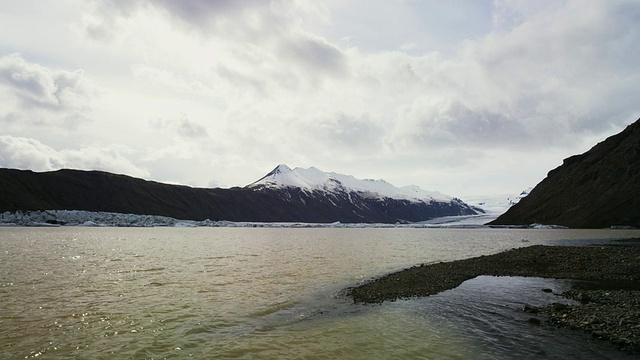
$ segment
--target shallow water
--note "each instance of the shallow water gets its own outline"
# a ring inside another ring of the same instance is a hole
[[[270,359],[401,358],[405,359],[530,358],[618,358],[622,355],[601,342],[591,342],[580,334],[529,325],[520,309],[526,304],[535,305],[559,300],[554,296],[538,290],[544,286],[561,291],[568,283],[555,280],[481,277],[467,282],[458,288],[427,298],[374,305],[356,305],[339,295],[343,288],[385,273],[415,264],[458,259],[539,243],[568,243],[640,236],[640,231],[620,230],[378,229],[156,228],[61,228],[0,228],[0,358],[213,358]]]

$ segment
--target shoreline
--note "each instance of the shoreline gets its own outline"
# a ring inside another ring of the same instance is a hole
[[[640,304],[640,239],[630,239],[603,245],[573,246],[555,246],[537,245],[509,250],[497,254],[447,262],[419,265],[382,276],[346,290],[346,295],[356,303],[372,304],[432,295],[457,287],[463,282],[481,275],[496,276],[520,276],[578,280],[598,282],[593,290],[570,290],[560,296],[579,301],[581,305],[563,305],[523,309],[529,312],[548,315],[547,322],[556,326],[581,330],[595,337],[609,340],[625,351],[633,353],[640,352]]]

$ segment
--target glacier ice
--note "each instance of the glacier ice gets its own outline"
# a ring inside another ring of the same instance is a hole
[[[331,223],[273,222],[266,223],[256,222],[241,222],[202,220],[204,221],[186,220],[179,220],[169,217],[153,215],[142,215],[107,212],[95,212],[75,210],[46,210],[44,211],[27,211],[5,212],[0,214],[0,226],[48,226],[52,227],[67,226],[98,227],[260,227],[283,228],[392,228],[477,227],[481,227],[480,219],[485,217],[465,216],[456,219],[446,218],[445,222],[432,221],[422,223],[396,224],[368,223],[345,223],[335,222]]]

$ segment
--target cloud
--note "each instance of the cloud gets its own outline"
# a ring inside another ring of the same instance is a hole
[[[311,71],[318,71],[331,73],[339,75],[344,74],[345,70],[345,57],[341,51],[337,48],[324,40],[320,39],[306,38],[308,39],[294,39],[281,43],[281,58],[289,58]]]
[[[453,55],[419,57],[399,52],[367,56],[365,63],[353,67],[361,72],[366,71],[369,81],[384,92],[377,97],[387,99],[386,105],[395,108],[393,138],[396,144],[422,144],[425,150],[450,146],[474,146],[481,151],[487,148],[528,149],[539,147],[573,147],[583,135],[608,133],[636,119],[639,114],[636,104],[640,91],[634,84],[640,79],[639,65],[633,59],[640,55],[634,43],[640,42],[640,33],[635,25],[640,13],[640,4],[628,1],[602,2],[588,6],[583,2],[569,1],[565,3],[549,2],[522,3],[518,2],[499,3],[496,12],[503,17],[512,17],[512,22],[505,26],[503,19],[496,30],[480,38],[467,40]],[[367,102],[375,104],[374,94],[369,91]]]
[[[25,159],[39,159],[34,166],[81,165],[80,156],[91,158],[97,166],[126,168],[126,159],[134,172],[146,167],[157,180],[180,181],[181,175],[207,184],[211,177],[199,174],[214,166],[218,184],[235,185],[251,182],[278,163],[341,171],[361,177],[376,177],[415,182],[436,177],[439,170],[450,175],[436,184],[450,184],[457,175],[466,182],[484,172],[525,173],[526,162],[506,159],[504,167],[480,169],[502,158],[534,157],[543,176],[561,157],[586,150],[584,139],[602,139],[638,118],[640,37],[640,4],[636,1],[469,1],[463,12],[458,5],[445,5],[435,2],[357,0],[318,2],[291,0],[208,1],[202,0],[112,0],[76,2],[77,6],[44,4],[67,16],[32,20],[11,35],[1,35],[6,52],[22,52],[0,58],[0,125],[5,135],[35,140],[59,150],[51,151],[23,141]],[[84,152],[61,150],[72,142]],[[0,24],[1,32],[24,23]],[[59,29],[50,36],[47,29]]]
[[[435,101],[437,102],[414,103],[406,111],[403,120],[410,123],[396,137],[409,137],[411,141],[430,148],[455,147],[475,147],[490,148],[510,146],[525,146],[531,142],[526,127],[516,120],[509,118],[503,114],[489,111],[485,109],[473,110],[466,106],[461,101]]]
[[[517,12],[518,24],[505,31],[497,31],[475,42],[468,42],[460,52],[459,58],[467,60],[455,68],[460,69],[471,64],[484,74],[477,83],[470,82],[471,96],[501,97],[492,107],[522,122],[535,119],[547,118],[548,123],[560,122],[575,130],[603,130],[596,124],[582,119],[601,114],[604,122],[613,121],[605,115],[613,108],[628,109],[633,106],[629,94],[639,95],[639,91],[625,82],[638,80],[638,65],[634,60],[640,53],[635,45],[640,39],[640,33],[634,25],[640,16],[640,3],[629,1],[598,2],[586,4],[581,1],[568,1],[564,3],[552,2],[540,2],[525,4],[521,2],[502,4],[495,12]],[[628,121],[628,113],[622,112],[618,124]]]
[[[38,171],[52,170],[64,167],[64,159],[53,149],[45,145],[34,139],[6,136],[0,136],[0,166],[8,168],[27,169]]]
[[[19,54],[11,54],[0,57],[0,98],[4,99],[6,112],[0,111],[0,122],[6,127],[19,123],[43,126],[55,126],[73,128],[79,124],[88,121],[87,113],[91,110],[92,100],[97,92],[87,82],[82,70],[71,71],[59,70],[54,70],[38,64],[28,62]]]
[[[121,145],[112,145],[101,147],[89,147],[78,149],[64,149],[58,153],[64,158],[66,168],[82,169],[87,170],[99,170],[130,175],[143,178],[149,178],[150,174],[146,169],[133,163],[131,159],[135,159],[138,152]]]
[[[380,146],[384,135],[383,129],[373,121],[368,114],[357,116],[350,115],[340,112],[329,115],[321,115],[317,120],[313,126],[303,126],[301,130],[309,133],[302,135],[311,139],[316,139],[319,147],[323,147],[328,143],[338,151],[363,152],[370,152]]]
[[[133,5],[120,1],[97,4],[93,11],[85,14],[84,32],[90,38],[104,38],[103,42],[115,46],[121,46],[124,51],[140,51],[145,58],[144,67],[149,68],[155,63],[157,70],[172,73],[168,68],[177,67],[179,71],[195,75],[190,81],[196,81],[206,75],[211,87],[217,88],[216,82],[251,88],[259,97],[271,94],[266,85],[282,88],[284,82],[315,88],[323,75],[345,75],[347,60],[340,49],[323,38],[304,31],[300,20],[306,16],[314,16],[324,11],[319,6],[299,1],[284,0],[264,1],[253,0],[240,2],[223,0],[151,1],[139,0]],[[93,36],[95,25],[102,23],[112,28],[113,36]],[[153,58],[147,55],[154,53]]]
[[[255,93],[260,96],[267,96],[266,89],[265,91],[266,85],[265,80],[252,74],[234,70],[222,64],[219,64],[216,69],[216,74],[222,79],[229,83],[233,84],[237,87],[243,87],[253,91]]]
[[[225,16],[244,16],[252,13],[256,11],[263,13],[269,10],[270,6],[270,1],[254,0],[248,0],[241,2],[233,0],[215,0],[211,1],[203,0],[185,0],[181,1],[163,0],[150,2],[148,3],[166,11],[172,17],[179,19],[187,24],[199,27],[206,28],[213,22],[219,21],[219,18]]]
[[[174,22],[174,29],[196,32],[202,36],[200,51],[208,56],[201,69],[190,68],[194,78],[208,79],[211,93],[224,98],[232,108],[241,97],[262,107],[259,97],[266,97],[281,105],[300,104],[308,109],[313,104],[298,97],[314,96],[319,89],[324,100],[339,107],[346,103],[344,96],[358,92],[359,100],[340,109],[347,116],[358,116],[379,103],[388,108],[382,116],[395,123],[384,127],[399,129],[394,138],[403,133],[407,142],[416,129],[423,136],[433,134],[433,141],[452,140],[456,144],[463,143],[498,146],[523,144],[527,146],[538,141],[552,145],[563,145],[566,139],[561,135],[549,138],[542,129],[553,127],[565,131],[607,131],[611,120],[618,125],[628,121],[637,91],[632,84],[637,80],[638,31],[634,25],[638,15],[638,4],[632,1],[617,1],[586,4],[580,1],[495,2],[493,8],[493,30],[463,42],[459,49],[444,56],[434,52],[419,54],[396,51],[376,52],[336,45],[319,36],[305,32],[304,26],[295,20],[296,15],[321,12],[290,1],[247,1],[164,1],[110,2],[113,11],[102,14],[107,17],[116,15],[132,22],[160,14]],[[529,142],[488,141],[496,131],[505,133],[504,139],[529,138]],[[421,108],[418,120],[400,116],[409,107]],[[308,111],[296,121],[307,124],[317,118],[318,112]],[[191,48],[184,58],[198,58],[198,48]],[[411,105],[418,99],[427,99],[423,104]],[[173,68],[170,74],[186,70]],[[253,95],[247,93],[243,88],[252,89]],[[340,76],[327,79],[331,73]],[[157,62],[160,72],[164,64]],[[279,105],[278,111],[288,111]]]
[[[217,36],[248,41],[258,41],[286,27],[289,21],[285,21],[285,17],[282,12],[275,11],[278,1],[247,0],[242,2],[231,0],[184,0],[180,1],[164,0],[136,0],[124,1],[118,0],[96,3],[92,3],[93,11],[85,14],[84,21],[84,29],[89,37],[101,41],[111,41],[117,32],[121,30],[122,20],[136,17],[142,13],[154,16],[159,13],[174,22],[177,26],[204,36]]]
[[[29,63],[18,54],[11,54],[0,58],[0,85],[13,92],[22,101],[25,108],[39,107],[54,110],[79,109],[85,107],[86,98],[90,95],[90,91],[83,83],[83,70],[77,70],[72,72],[61,70],[52,70],[37,64]]]
[[[50,171],[65,168],[91,170],[100,170],[147,178],[149,177],[148,171],[135,165],[128,159],[132,157],[132,151],[120,145],[114,145],[106,147],[88,147],[80,149],[65,149],[58,151],[34,139],[10,136],[0,136],[0,167],[23,169],[38,171]]]
[[[158,119],[150,121],[151,126],[158,129],[165,129],[187,139],[195,139],[208,138],[209,136],[205,127],[199,124],[192,122],[183,112],[176,117],[169,119]]]

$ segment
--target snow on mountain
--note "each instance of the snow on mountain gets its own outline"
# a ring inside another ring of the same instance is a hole
[[[519,195],[507,194],[499,195],[495,195],[473,196],[465,197],[464,201],[468,204],[483,209],[488,214],[492,214],[497,216],[507,211],[510,207],[514,205],[529,194],[533,188],[529,187],[521,192]]]
[[[332,172],[324,172],[314,167],[292,169],[286,165],[281,164],[262,178],[251,184],[247,185],[247,188],[255,188],[263,186],[269,188],[284,188],[288,187],[299,188],[308,191],[339,192],[357,192],[369,197],[378,197],[429,203],[433,201],[438,202],[452,202],[453,197],[437,192],[424,190],[416,186],[407,186],[398,188],[383,180],[366,179],[362,180],[349,175],[345,175]]]
[[[484,210],[483,214],[472,215],[450,216],[440,217],[421,222],[419,223],[430,226],[453,227],[470,227],[481,226],[494,220],[499,216],[507,211],[510,207],[514,205],[529,194],[533,188],[524,189],[519,195],[491,195],[469,196],[464,198],[464,202],[469,205]]]
[[[512,202],[512,205],[514,205],[519,202],[523,198],[529,195],[529,194],[533,189],[533,187],[529,187],[521,192]]]

